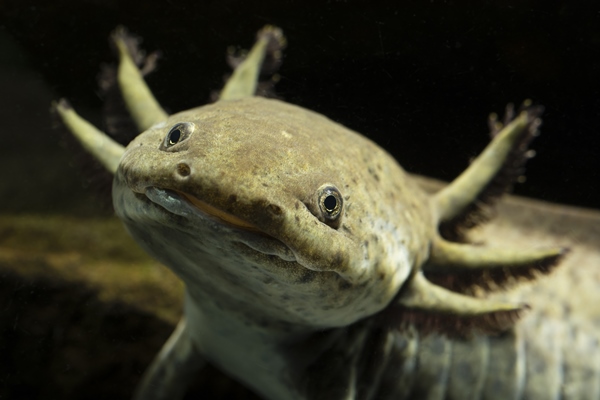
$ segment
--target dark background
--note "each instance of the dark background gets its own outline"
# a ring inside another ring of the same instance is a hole
[[[72,154],[61,145],[62,140],[52,125],[48,112],[50,100],[65,97],[86,117],[98,123],[102,100],[95,81],[101,64],[115,61],[106,38],[119,23],[144,38],[143,48],[162,52],[159,68],[147,81],[166,110],[173,112],[207,103],[210,91],[220,88],[226,71],[225,52],[228,45],[251,46],[255,32],[266,23],[282,27],[289,41],[277,91],[285,100],[318,111],[372,138],[392,153],[407,170],[450,181],[488,143],[486,119],[490,111],[502,112],[506,103],[530,99],[546,107],[541,137],[532,144],[538,155],[528,164],[527,183],[517,186],[516,193],[550,201],[599,208],[599,134],[600,8],[591,2],[547,1],[491,1],[469,2],[437,1],[402,2],[310,1],[174,1],[152,2],[82,0],[42,1],[4,0],[0,3],[0,145],[0,212],[96,212],[91,189],[95,182],[77,174]]]
[[[259,28],[268,23],[282,27],[289,39],[277,92],[288,101],[316,110],[372,138],[393,154],[407,170],[451,181],[487,143],[487,114],[502,111],[507,102],[520,102],[527,98],[546,106],[542,136],[533,143],[538,155],[529,163],[526,183],[515,188],[519,194],[555,202],[600,208],[599,174],[600,8],[591,1],[506,0],[457,2],[430,0],[414,1],[245,1],[239,0],[138,2],[118,0],[0,0],[0,359],[0,392],[11,398],[42,398],[89,399],[128,398],[142,371],[173,328],[159,318],[126,305],[104,301],[72,272],[75,267],[83,270],[102,253],[108,264],[97,270],[101,276],[116,270],[129,274],[129,268],[109,268],[118,258],[114,252],[104,250],[111,241],[121,245],[128,258],[133,251],[123,232],[107,234],[96,227],[106,219],[77,217],[110,212],[96,189],[99,180],[79,170],[78,155],[67,147],[60,129],[55,129],[49,112],[51,101],[66,96],[82,115],[100,125],[102,100],[96,81],[101,64],[115,61],[108,44],[108,34],[120,23],[144,38],[143,48],[162,52],[158,70],[147,80],[165,109],[174,112],[207,103],[211,91],[221,87],[227,45],[250,47]],[[239,386],[203,373],[199,387],[212,387],[213,393],[200,398],[231,399],[231,390],[241,391],[235,398],[250,398]],[[58,255],[65,257],[64,275],[52,276]],[[144,290],[155,299],[164,295],[151,285]],[[49,277],[38,278],[26,271],[46,272]],[[130,275],[114,275],[122,281],[129,282]],[[224,389],[221,396],[214,395],[215,387]],[[131,288],[143,289],[133,278]],[[71,262],[68,255],[84,254]],[[43,252],[55,253],[49,262]],[[13,218],[14,213],[35,214]],[[61,213],[52,221],[47,215]],[[23,230],[19,221],[29,221]]]

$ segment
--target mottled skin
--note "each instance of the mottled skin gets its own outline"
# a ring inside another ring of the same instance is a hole
[[[532,308],[508,333],[498,336],[478,335],[467,340],[447,340],[441,335],[422,336],[415,332],[411,335],[396,335],[400,349],[393,357],[397,364],[389,366],[387,378],[390,385],[397,388],[397,392],[389,391],[389,399],[586,399],[600,399],[600,306],[600,232],[600,215],[597,211],[576,209],[571,207],[511,197],[500,203],[497,218],[473,232],[472,239],[490,245],[527,247],[562,245],[568,246],[571,252],[553,273],[535,281],[521,284],[503,293],[494,294],[490,297],[527,302]],[[429,180],[419,180],[430,190],[439,188],[440,184],[432,185]],[[396,371],[403,371],[401,381]]]
[[[546,272],[564,253],[559,242],[546,243],[542,250],[525,247],[518,251],[449,242],[438,233],[438,226],[464,214],[504,169],[513,152],[522,153],[539,125],[536,112],[524,112],[503,128],[481,156],[452,184],[430,196],[385,152],[369,140],[313,112],[279,101],[251,97],[256,86],[257,67],[270,43],[263,36],[227,84],[217,103],[169,116],[157,104],[128,58],[122,38],[115,37],[123,59],[119,77],[126,102],[142,132],[125,150],[79,118],[64,102],[56,109],[76,136],[114,175],[113,196],[116,213],[143,248],[174,271],[187,285],[183,320],[146,375],[135,397],[141,399],[172,399],[181,397],[206,359],[269,399],[480,398],[599,398],[598,319],[587,320],[570,311],[569,295],[556,304],[552,299],[567,288],[575,275],[571,268],[561,285],[534,284],[514,293],[485,299],[452,291],[429,282],[428,277],[447,274],[458,281],[468,273],[481,275],[484,286],[507,286],[512,276],[525,276],[529,270]],[[423,336],[423,328],[438,318],[471,328],[464,339],[450,339],[441,332]],[[524,306],[513,301],[534,302],[534,313],[512,328]],[[556,313],[556,305],[568,309],[569,322]],[[488,275],[504,267],[508,276]],[[503,333],[499,336],[483,335],[482,330]]]
[[[425,196],[388,155],[371,142],[314,113],[279,101],[260,98],[246,98],[239,100],[226,101],[177,114],[169,118],[163,127],[152,129],[139,136],[129,145],[117,172],[114,191],[117,214],[127,223],[136,219],[140,206],[155,207],[150,201],[142,203],[130,201],[131,191],[142,194],[150,187],[173,190],[192,196],[246,222],[263,234],[253,236],[244,247],[227,236],[218,239],[224,242],[216,257],[223,260],[234,250],[246,254],[231,264],[222,284],[210,277],[225,299],[246,304],[256,316],[264,314],[265,320],[321,327],[346,325],[382,309],[397,292],[414,264],[419,264],[427,255],[427,241],[433,229]],[[344,215],[335,221],[336,229],[325,223],[319,205],[319,189],[323,186],[336,186],[344,197]],[[197,129],[185,140],[167,149],[160,146],[171,127],[181,121],[194,123]],[[173,216],[159,207],[156,225],[167,225]],[[231,280],[230,275],[253,282],[246,290]],[[188,276],[175,265],[175,270],[189,282],[199,279],[196,275]],[[358,162],[372,167],[355,169],[345,166]],[[263,258],[262,250],[282,257]],[[214,274],[219,275],[224,268],[217,263]],[[243,265],[252,258],[255,268]],[[165,240],[156,238],[151,247]],[[181,229],[179,218],[175,229]],[[249,236],[246,229],[240,233]],[[208,282],[197,283],[204,287]]]

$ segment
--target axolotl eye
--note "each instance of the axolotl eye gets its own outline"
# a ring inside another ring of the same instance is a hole
[[[168,148],[187,139],[194,130],[196,126],[192,123],[187,122],[183,123],[179,123],[175,125],[171,128],[166,136],[162,145],[163,148]]]
[[[327,184],[320,187],[318,191],[318,202],[321,214],[326,223],[335,227],[339,226],[339,221],[341,217],[343,209],[343,198],[337,187]]]

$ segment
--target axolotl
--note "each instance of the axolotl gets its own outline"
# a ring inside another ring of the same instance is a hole
[[[121,28],[112,35],[120,56],[118,82],[126,105],[141,133],[125,148],[81,118],[64,99],[55,105],[61,119],[83,145],[113,174],[113,208],[133,237],[148,253],[173,270],[185,284],[184,314],[172,335],[145,374],[134,396],[138,399],[179,399],[206,363],[212,363],[268,400],[449,398],[456,399],[600,399],[600,372],[599,321],[569,316],[568,289],[543,285],[543,275],[557,274],[569,250],[562,243],[514,248],[469,243],[466,230],[486,221],[486,210],[511,186],[529,155],[528,144],[538,132],[542,108],[528,103],[517,113],[509,112],[504,122],[492,119],[493,140],[456,180],[433,193],[429,193],[386,152],[367,138],[319,114],[282,101],[254,96],[264,56],[278,54],[285,44],[281,29],[264,27],[245,60],[238,65],[215,103],[167,116],[146,85],[127,44],[127,33]],[[525,280],[533,289],[516,296],[505,291]],[[565,304],[566,313],[554,315],[549,310],[553,303]],[[530,307],[527,296],[544,298]],[[566,286],[575,272],[567,272],[563,281]]]

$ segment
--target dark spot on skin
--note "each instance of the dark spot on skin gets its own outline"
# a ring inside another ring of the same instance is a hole
[[[339,286],[339,290],[345,290],[343,291],[350,289],[352,286],[353,285],[349,282],[341,280]]]
[[[176,169],[177,173],[182,177],[186,177],[190,175],[191,171],[190,166],[185,163],[178,163]]]
[[[299,215],[298,217],[296,214],[295,219],[295,221],[299,223],[300,221]]]
[[[271,213],[275,215],[280,215],[283,213],[282,209],[278,206],[274,204],[270,204],[267,206],[267,210]]]
[[[231,204],[236,203],[237,199],[237,196],[234,194],[233,194],[228,197],[227,202]]]
[[[379,272],[381,273],[378,273],[378,279],[382,281],[385,280],[386,276],[387,275],[383,272]]]
[[[295,208],[296,210],[299,209],[300,205],[300,203],[298,202],[295,203]]]
[[[315,280],[316,276],[316,273],[313,271],[307,271],[309,270],[305,271],[303,275],[299,278],[297,282],[301,284],[304,284],[309,283]]]
[[[132,174],[127,174],[127,179],[129,187],[130,186],[137,186],[139,182],[139,180],[138,178],[131,175]]]
[[[380,179],[378,175],[372,167],[369,167],[368,170],[369,174],[378,182],[380,181]]]
[[[367,248],[369,247],[369,242],[365,240],[363,243],[364,247]]]

